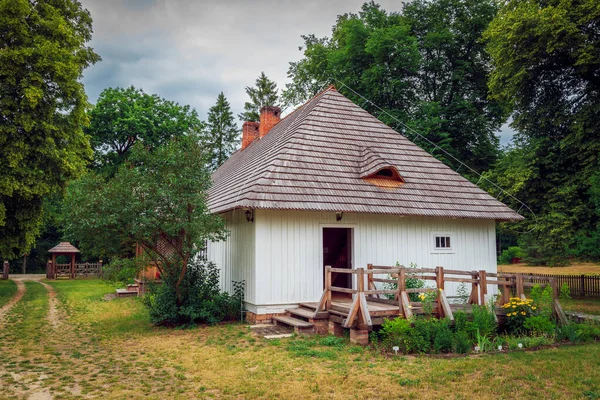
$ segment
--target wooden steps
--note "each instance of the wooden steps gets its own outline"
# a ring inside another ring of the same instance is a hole
[[[274,316],[273,321],[277,324],[281,324],[293,327],[296,333],[314,333],[314,324],[304,320],[288,316]]]
[[[286,309],[286,312],[292,316],[297,317],[301,317],[307,320],[312,319],[328,319],[328,312],[322,312],[315,314],[315,310],[301,307],[298,308]]]
[[[138,291],[137,290],[121,289],[116,289],[116,293],[117,297],[127,297],[136,296],[138,295]]]

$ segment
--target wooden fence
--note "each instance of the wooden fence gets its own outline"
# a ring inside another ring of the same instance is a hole
[[[544,274],[535,274],[542,279],[537,279],[534,277],[529,278],[527,274],[523,274],[525,281],[532,283],[543,283],[548,279],[554,279],[559,289],[563,284],[567,284],[570,290],[570,294],[573,296],[589,296],[600,297],[600,275],[566,275]]]
[[[414,268],[382,266],[374,266],[370,264],[366,268],[346,269],[326,267],[325,288],[315,312],[315,316],[322,312],[336,311],[332,294],[336,293],[352,295],[352,303],[342,325],[347,328],[356,324],[371,329],[373,324],[368,302],[379,302],[394,308],[389,309],[393,314],[407,318],[412,317],[415,311],[423,308],[423,304],[410,301],[409,293],[420,293],[430,291],[436,291],[434,307],[438,316],[453,319],[452,308],[444,292],[446,282],[454,282],[470,284],[472,289],[467,303],[483,305],[487,302],[488,286],[497,286],[499,290],[498,302],[501,304],[508,303],[511,296],[525,298],[524,289],[538,284],[551,285],[554,299],[553,303],[554,311],[563,323],[568,323],[558,299],[558,281],[553,276],[547,277],[536,275],[501,273],[489,273],[485,270],[473,271],[449,270],[439,266],[435,268]],[[356,288],[345,288],[332,285],[334,274],[351,274],[356,276]],[[414,289],[405,287],[407,278],[433,281],[434,287]],[[395,285],[395,288],[382,289],[377,287],[377,283]],[[389,295],[392,299],[381,298],[381,295]]]
[[[61,264],[58,263],[53,265],[51,261],[48,261],[46,275],[48,279],[55,279],[59,277],[63,277],[74,278],[78,276],[83,277],[102,276],[102,261],[95,263],[77,263],[73,264],[69,263]]]

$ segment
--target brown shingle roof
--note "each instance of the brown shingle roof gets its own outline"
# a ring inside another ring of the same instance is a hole
[[[80,251],[74,246],[68,242],[60,242],[59,244],[47,251],[50,253],[79,253]]]
[[[349,212],[458,218],[491,219],[504,221],[524,219],[520,215],[479,188],[343,96],[332,87],[319,94],[280,122],[263,138],[257,139],[242,151],[236,151],[213,175],[213,185],[209,192],[210,211],[219,213],[238,208]],[[394,167],[405,181],[403,185],[393,189],[380,187],[361,179],[385,167]]]

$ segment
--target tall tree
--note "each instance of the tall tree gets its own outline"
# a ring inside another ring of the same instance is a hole
[[[199,138],[194,134],[173,139],[151,151],[140,142],[134,145],[130,157],[107,183],[104,177],[92,172],[69,185],[64,202],[64,225],[67,238],[77,240],[83,250],[99,253],[119,249],[121,238],[125,237],[142,245],[157,264],[163,276],[176,283],[175,290],[180,301],[180,285],[185,275],[191,258],[206,240],[219,240],[225,237],[224,221],[220,217],[209,212],[206,202],[208,189],[211,183],[210,175],[206,165],[206,155],[199,144]]]
[[[164,99],[155,94],[147,94],[142,90],[131,86],[127,88],[107,88],[102,91],[94,108],[89,112],[90,124],[86,131],[90,136],[91,143],[95,151],[95,165],[111,175],[126,158],[136,141],[141,141],[147,146],[154,148],[166,142],[172,138],[194,132],[200,132],[203,128],[203,124],[200,120],[196,111],[187,105],[182,106],[175,102]]]
[[[490,90],[494,97],[508,104],[514,119],[513,125],[517,130],[518,157],[512,157],[500,165],[500,170],[513,166],[512,160],[516,158],[527,174],[515,174],[515,178],[510,182],[513,192],[531,206],[539,217],[526,223],[530,233],[522,238],[531,250],[529,255],[541,262],[562,263],[579,244],[578,238],[590,237],[595,230],[599,220],[592,199],[594,177],[599,169],[600,139],[600,16],[600,4],[593,0],[572,1],[568,0],[534,1],[507,1],[485,34],[494,67],[490,82]]]
[[[495,135],[506,117],[498,102],[487,98],[487,82],[490,69],[489,58],[481,41],[481,35],[496,13],[494,0],[416,0],[406,5],[401,13],[388,13],[373,2],[365,3],[358,14],[349,13],[339,16],[330,38],[318,38],[313,35],[304,36],[304,59],[290,64],[288,75],[293,81],[285,87],[284,96],[285,104],[302,102],[328,83],[338,84],[339,90],[392,127],[398,125],[388,115],[379,113],[373,106],[339,84],[341,82],[364,96],[462,161],[479,170],[487,170],[496,159],[499,143]],[[454,167],[459,167],[455,161],[438,152],[433,154]],[[425,149],[434,150],[427,141],[408,135]]]
[[[89,105],[80,79],[85,68],[101,59],[86,43],[91,40],[92,20],[89,13],[78,1],[70,0],[50,1],[0,0],[0,258],[16,258],[29,250],[41,228],[43,213],[43,198],[62,191],[67,181],[81,174],[92,154],[88,140],[81,128],[88,123],[85,111]]]
[[[250,98],[250,102],[246,102],[244,106],[244,112],[238,116],[241,121],[249,121],[258,122],[260,117],[260,109],[265,106],[277,106],[279,101],[278,89],[276,83],[267,77],[264,72],[261,72],[260,76],[256,79],[254,87],[246,87],[245,90],[247,94]]]
[[[207,133],[206,144],[210,150],[211,156],[209,162],[210,167],[214,170],[224,162],[235,150],[237,145],[239,133],[238,129],[235,124],[233,115],[231,111],[230,105],[222,91],[218,96],[215,105],[209,109],[207,123]]]

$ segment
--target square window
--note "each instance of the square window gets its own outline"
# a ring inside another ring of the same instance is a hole
[[[450,249],[451,247],[451,241],[450,236],[437,236],[436,234],[435,239],[435,248],[438,249]]]

